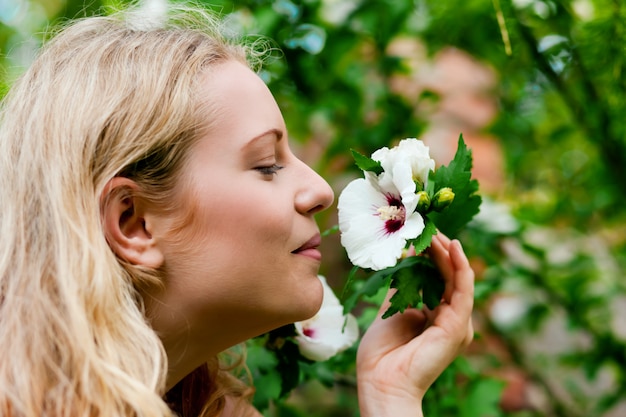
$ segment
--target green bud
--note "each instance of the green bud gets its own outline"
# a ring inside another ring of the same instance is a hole
[[[439,212],[446,208],[453,202],[455,195],[451,188],[447,187],[444,187],[437,192],[434,196],[432,202],[432,206],[434,210]]]
[[[426,213],[430,207],[431,203],[430,198],[427,192],[425,191],[419,191],[417,194],[418,201],[417,205],[416,210],[421,213]]]

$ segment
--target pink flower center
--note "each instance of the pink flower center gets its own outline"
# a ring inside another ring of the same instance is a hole
[[[315,333],[313,329],[311,328],[303,328],[303,333],[305,336],[313,338]]]
[[[381,220],[385,222],[385,230],[388,235],[399,230],[404,224],[406,213],[404,206],[399,199],[392,195],[387,195],[387,199],[388,205],[377,208],[377,214]]]

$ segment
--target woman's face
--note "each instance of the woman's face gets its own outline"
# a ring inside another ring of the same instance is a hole
[[[290,151],[285,123],[273,96],[260,78],[243,64],[230,60],[214,68],[203,77],[201,95],[217,105],[217,114],[207,115],[207,119],[216,120],[210,131],[192,147],[180,180],[176,198],[188,213],[183,228],[171,226],[177,221],[165,219],[156,233],[165,261],[166,280],[164,292],[155,296],[168,313],[161,311],[156,319],[168,321],[183,318],[187,327],[206,328],[207,334],[219,328],[240,333],[241,337],[246,338],[285,324],[313,316],[321,304],[322,288],[317,277],[321,257],[317,247],[320,243],[319,229],[312,216],[333,202],[333,192],[327,183]]]

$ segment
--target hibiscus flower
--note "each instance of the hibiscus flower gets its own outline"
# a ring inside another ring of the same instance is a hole
[[[294,323],[297,335],[295,338],[298,344],[300,352],[306,358],[317,361],[324,361],[350,347],[357,340],[359,333],[358,326],[355,317],[350,314],[344,315],[342,306],[323,276],[318,276],[324,288],[324,293],[322,305],[315,316],[307,320]]]
[[[341,232],[341,242],[345,249],[351,262],[359,267],[380,270],[394,265],[401,256],[408,240],[417,238],[424,230],[425,224],[422,215],[415,210],[419,201],[417,193],[427,184],[428,174],[435,164],[428,154],[428,148],[418,139],[406,139],[393,149],[382,148],[372,154],[372,159],[380,162],[383,170],[378,176],[367,171],[364,178],[354,180],[343,190],[338,200],[339,228]]]
[[[385,173],[391,173],[391,180],[398,179],[404,179],[404,173],[408,170],[411,174],[410,178],[414,184],[418,184],[417,191],[423,190],[427,184],[429,173],[435,169],[435,161],[429,156],[429,148],[420,140],[413,138],[409,138],[401,140],[398,145],[390,149],[386,147],[379,149],[372,154],[372,159],[380,162],[384,171],[382,181]],[[416,192],[415,187],[411,192]],[[403,191],[410,191],[400,189]]]

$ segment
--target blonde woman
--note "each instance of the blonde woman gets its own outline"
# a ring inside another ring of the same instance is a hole
[[[248,403],[253,391],[219,368],[217,354],[268,330],[313,316],[321,304],[319,233],[313,215],[331,205],[334,194],[327,183],[291,153],[283,117],[269,90],[248,65],[251,52],[220,37],[217,20],[200,11],[172,11],[169,21],[150,26],[130,12],[112,17],[89,18],[72,23],[48,42],[30,69],[17,81],[3,102],[0,145],[0,416],[225,416],[260,415]],[[473,274],[458,242],[438,236],[430,252],[447,280],[446,301],[426,318],[417,310],[374,322],[360,344],[357,365],[361,416],[420,416],[422,396],[434,380],[471,339]]]

